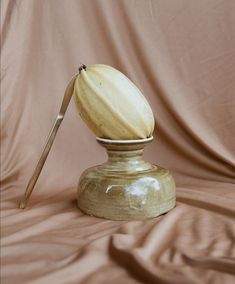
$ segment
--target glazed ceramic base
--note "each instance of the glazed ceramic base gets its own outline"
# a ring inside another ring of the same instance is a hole
[[[162,168],[151,164],[144,161],[142,156],[144,146],[153,139],[152,138],[140,140],[110,140],[97,138],[98,142],[106,148],[109,158],[107,162],[102,165],[87,169],[82,175],[79,182],[78,191],[78,207],[86,214],[114,220],[141,220],[155,217],[167,212],[175,206],[175,184],[173,179],[168,170]]]

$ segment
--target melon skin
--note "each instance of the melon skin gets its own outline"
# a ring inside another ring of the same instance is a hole
[[[75,100],[80,116],[97,137],[115,140],[130,140],[143,139],[152,136],[154,128],[154,118],[153,113],[146,99],[139,89],[135,85],[135,84],[122,73],[116,69],[110,66],[101,64],[95,64],[80,69],[80,73],[75,80],[74,91]]]

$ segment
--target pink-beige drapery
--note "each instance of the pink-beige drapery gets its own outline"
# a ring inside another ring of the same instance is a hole
[[[235,19],[235,3],[231,0],[180,0],[176,1],[110,0],[50,0],[45,1],[3,0],[1,4],[1,231],[2,260],[1,275],[2,283],[129,283],[235,283],[234,215],[235,207]],[[177,206],[167,214],[148,221],[116,222],[83,215],[76,207],[76,188],[79,176],[83,170],[105,160],[105,152],[96,142],[94,136],[79,117],[72,100],[51,151],[27,208],[23,212],[17,206],[42,150],[47,136],[59,109],[67,83],[82,63],[86,64],[103,63],[115,67],[130,77],[148,99],[156,118],[156,128],[153,142],[146,149],[146,159],[170,169],[177,183]]]

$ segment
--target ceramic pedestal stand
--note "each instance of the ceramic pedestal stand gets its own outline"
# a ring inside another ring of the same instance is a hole
[[[78,207],[86,214],[113,220],[141,220],[154,217],[167,212],[175,206],[175,184],[173,179],[168,170],[144,161],[143,158],[143,151],[146,144],[152,141],[153,137],[145,139],[137,140],[113,140],[98,138],[97,139],[101,146],[105,147],[108,155],[108,160],[103,164],[85,170],[81,176],[78,187]]]

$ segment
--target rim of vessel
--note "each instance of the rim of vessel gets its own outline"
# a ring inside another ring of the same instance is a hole
[[[130,140],[118,140],[108,139],[97,137],[96,138],[97,141],[100,142],[108,143],[112,144],[117,143],[124,144],[129,143],[127,144],[136,143],[142,143],[149,142],[153,140],[153,136],[150,136],[152,137],[142,139]]]

